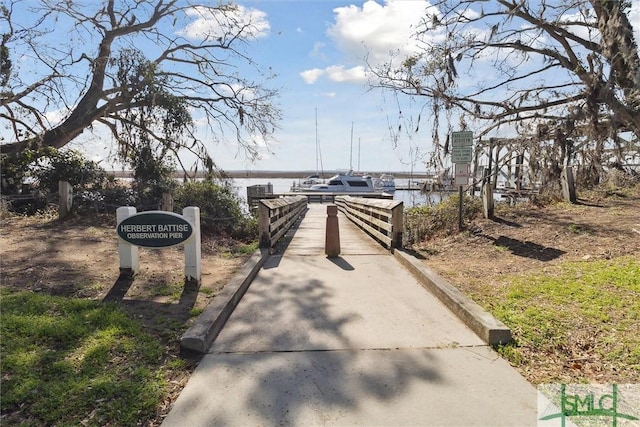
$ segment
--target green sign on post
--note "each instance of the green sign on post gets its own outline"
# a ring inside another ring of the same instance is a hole
[[[461,232],[463,228],[462,212],[463,204],[463,183],[468,183],[468,171],[463,178],[462,175],[462,170],[468,168],[463,168],[462,165],[468,165],[472,162],[473,150],[473,132],[469,131],[459,131],[455,132],[452,132],[451,138],[452,144],[451,154],[452,158],[452,162],[455,166],[455,173],[456,185],[459,185],[458,221],[458,228]]]
[[[471,131],[459,131],[457,132],[452,132],[452,150],[451,148],[452,163],[456,164],[461,163],[472,163],[472,156],[473,134]]]

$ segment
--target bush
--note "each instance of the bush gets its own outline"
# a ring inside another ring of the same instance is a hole
[[[76,192],[103,188],[107,178],[106,171],[96,162],[88,160],[79,152],[72,150],[53,150],[47,155],[43,156],[38,159],[32,173],[33,178],[35,178],[37,186],[43,191],[51,193],[58,193],[58,181],[68,181],[73,187]]]
[[[3,195],[15,195],[21,193],[23,185],[30,175],[31,167],[39,158],[56,150],[43,148],[39,150],[24,150],[7,154],[3,153],[0,156],[1,188]]]
[[[405,210],[404,217],[404,244],[410,246],[438,236],[451,235],[458,232],[458,209],[459,199],[458,195],[454,195],[441,202],[433,206],[427,206],[413,207]],[[480,199],[465,195],[463,198],[463,211],[462,213],[463,223],[468,223],[474,219],[482,213],[482,203]]]
[[[184,183],[176,189],[174,200],[175,207],[180,211],[186,206],[196,206],[200,208],[201,222],[201,227],[204,232],[216,234],[226,234],[239,240],[248,241],[257,239],[258,233],[257,220],[246,215],[242,208],[242,201],[230,186],[217,184],[210,181]]]
[[[13,213],[33,215],[51,208],[58,204],[58,181],[68,181],[73,187],[73,211],[77,213],[90,209],[97,211],[112,210],[118,206],[134,204],[137,198],[131,189],[121,183],[111,176],[96,162],[88,160],[79,152],[72,150],[58,150],[48,147],[35,151],[31,150],[2,156],[3,194],[8,194],[7,209]]]

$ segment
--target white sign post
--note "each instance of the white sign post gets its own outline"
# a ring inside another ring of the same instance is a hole
[[[138,246],[132,245],[120,239],[118,240],[118,248],[120,263],[120,271],[132,274],[137,274],[139,270],[139,255]],[[116,212],[117,220],[118,225],[126,219],[136,214],[137,212],[136,207],[126,206],[124,207],[119,207]]]
[[[183,216],[190,221],[194,228],[194,238],[185,243],[184,249],[185,263],[185,277],[189,280],[194,280],[199,284],[201,280],[201,244],[200,221],[200,211],[199,207],[185,207],[183,210]]]
[[[463,186],[468,185],[470,174],[469,172],[473,154],[473,133],[470,131],[459,131],[457,132],[452,132],[452,149],[451,153],[454,170],[455,185],[459,186],[459,195],[458,226],[460,232],[463,228],[462,211]]]

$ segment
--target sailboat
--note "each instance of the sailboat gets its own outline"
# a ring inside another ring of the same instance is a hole
[[[319,141],[318,127],[317,112],[317,106],[315,112],[315,131],[316,165],[316,174],[310,175],[301,179],[296,182],[294,182],[291,188],[291,192],[300,192],[309,190],[313,185],[322,184],[324,180],[321,178],[322,164],[322,159]]]

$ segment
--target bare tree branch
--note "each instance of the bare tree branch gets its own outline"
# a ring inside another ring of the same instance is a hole
[[[44,146],[62,148],[95,122],[105,125],[116,136],[135,124],[133,118],[142,114],[186,113],[184,106],[205,119],[217,139],[225,140],[228,131],[239,145],[254,153],[254,134],[268,142],[280,118],[280,112],[272,103],[278,92],[265,87],[268,80],[256,83],[236,74],[241,63],[259,68],[244,51],[248,42],[256,36],[257,27],[250,17],[241,16],[242,9],[232,4],[193,4],[185,0],[136,0],[122,4],[114,0],[84,4],[59,0],[41,0],[33,4],[18,17],[8,12],[0,18],[8,28],[24,28],[20,35],[14,31],[7,33],[5,43],[11,56],[23,55],[39,77],[30,83],[15,63],[1,95],[0,117],[11,124],[13,139],[0,145],[2,153]],[[182,147],[193,147],[195,132],[187,127],[182,129],[184,141],[161,134],[170,131],[166,121],[155,121],[154,128],[134,127],[169,152],[177,152]],[[211,29],[202,34],[188,33],[189,25],[198,19],[206,19]],[[207,157],[206,142],[195,139],[200,154]],[[54,114],[64,116],[53,126],[48,125]],[[184,124],[194,123],[190,117]]]

